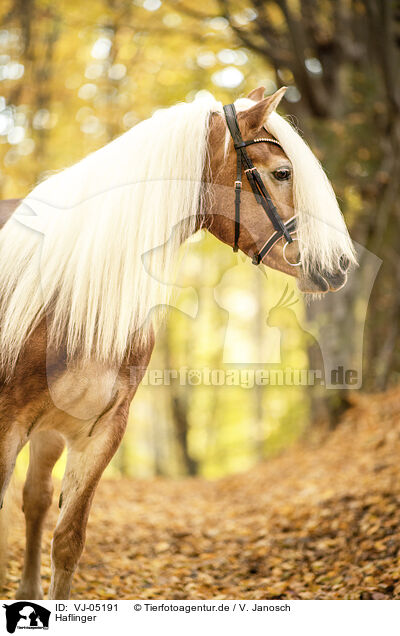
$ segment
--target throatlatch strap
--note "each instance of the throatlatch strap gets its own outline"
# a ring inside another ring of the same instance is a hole
[[[237,168],[235,186],[235,217],[234,244],[233,249],[236,253],[238,250],[238,244],[240,233],[240,211],[242,182],[242,157],[237,148],[237,144],[242,144],[242,139],[236,117],[236,111],[233,104],[224,106],[224,112],[227,125],[232,138],[237,155]]]
[[[242,138],[238,124],[237,119],[236,110],[234,104],[230,104],[223,107],[226,121],[229,130],[234,144],[235,150],[245,145]]]
[[[241,193],[242,185],[241,176],[242,170],[241,159],[241,155],[239,151],[237,154],[237,174],[235,184],[235,230],[233,251],[236,252],[238,251],[238,244],[240,232],[240,215]]]

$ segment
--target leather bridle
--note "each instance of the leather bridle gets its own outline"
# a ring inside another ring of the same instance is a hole
[[[252,262],[258,266],[263,259],[267,255],[280,239],[284,238],[286,242],[283,247],[283,255],[288,265],[299,266],[302,262],[294,263],[289,262],[285,253],[287,245],[293,242],[292,234],[296,233],[296,220],[295,215],[285,222],[281,218],[267,190],[259,172],[248,155],[246,147],[253,144],[264,142],[276,144],[281,147],[278,141],[266,137],[244,141],[241,134],[238,124],[236,110],[234,104],[230,104],[223,107],[227,126],[232,138],[237,156],[237,171],[235,185],[235,229],[233,250],[238,252],[238,244],[240,232],[240,212],[242,181],[242,166],[257,202],[261,205],[271,221],[275,231],[267,240],[258,252],[253,255]]]

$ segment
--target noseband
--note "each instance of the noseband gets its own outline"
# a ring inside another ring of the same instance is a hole
[[[234,104],[224,105],[224,112],[228,129],[231,135],[237,155],[237,174],[235,184],[235,232],[233,250],[238,252],[238,243],[240,232],[240,212],[242,181],[242,165],[257,202],[261,205],[269,218],[275,230],[271,237],[266,241],[260,250],[253,255],[252,262],[257,266],[283,236],[286,241],[283,250],[285,260],[289,265],[297,266],[302,263],[292,263],[287,260],[285,252],[287,245],[293,242],[291,234],[296,232],[296,220],[295,215],[285,222],[281,218],[267,190],[259,172],[247,154],[246,147],[253,144],[264,142],[276,144],[281,147],[278,141],[266,137],[252,140],[243,140],[238,124],[236,110]]]

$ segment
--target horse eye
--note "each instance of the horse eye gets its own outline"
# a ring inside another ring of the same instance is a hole
[[[274,178],[278,180],[279,181],[284,181],[289,179],[291,175],[291,171],[287,168],[280,168],[282,169],[275,170],[273,173]]]

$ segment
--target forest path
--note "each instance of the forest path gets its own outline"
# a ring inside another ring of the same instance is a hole
[[[177,480],[159,478],[145,481],[123,479],[102,481],[96,494],[89,523],[85,550],[73,584],[72,598],[117,599],[271,599],[369,599],[400,598],[400,388],[381,395],[355,397],[355,404],[336,431],[318,448],[300,445],[246,473],[211,482],[197,478]],[[15,514],[10,540],[10,563],[5,597],[13,599],[20,575],[23,551],[23,515]],[[57,514],[56,494],[47,522],[43,554],[44,591],[48,589],[50,570],[50,541]]]

